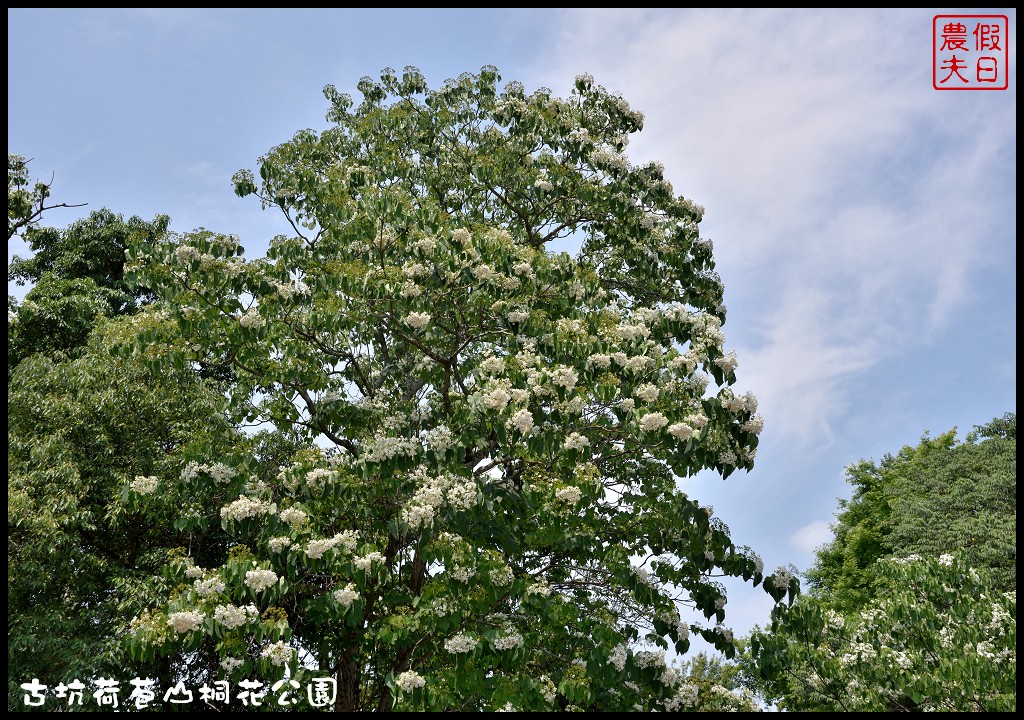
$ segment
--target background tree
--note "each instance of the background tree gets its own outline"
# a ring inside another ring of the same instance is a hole
[[[38,677],[51,687],[77,679],[88,684],[96,677],[124,677],[125,671],[169,679],[189,670],[178,658],[167,657],[151,663],[129,662],[118,641],[128,630],[127,620],[147,609],[168,590],[157,577],[171,550],[199,558],[223,554],[226,543],[219,527],[182,527],[181,513],[198,513],[219,500],[214,486],[184,494],[168,479],[189,458],[238,441],[224,418],[222,395],[187,368],[151,374],[140,360],[112,358],[111,348],[146,325],[161,321],[149,312],[131,317],[101,321],[76,357],[38,352],[23,360],[10,375],[8,389],[8,637],[9,709],[25,710],[19,684]]]
[[[818,550],[814,567],[807,574],[810,585],[838,611],[856,610],[875,594],[875,563],[879,558],[917,553],[934,557],[961,549],[972,565],[991,569],[1000,590],[1015,589],[1016,527],[1016,416],[1011,412],[983,426],[976,427],[963,442],[956,441],[956,428],[933,439],[926,434],[917,447],[905,446],[896,456],[886,455],[879,464],[865,460],[847,469],[847,480],[854,488],[851,500],[841,500],[832,542]]]
[[[761,423],[753,396],[734,395],[736,359],[723,349],[725,310],[709,244],[697,234],[703,208],[675,194],[656,162],[634,167],[622,152],[643,116],[583,75],[567,100],[500,80],[492,67],[429,90],[419,71],[360,81],[361,105],[328,86],[330,129],[301,132],[260,159],[259,178],[244,170],[235,176],[236,191],[282,210],[295,234],[274,238],[265,259],[245,263],[236,239],[204,231],[133,249],[133,275],[167,302],[188,347],[228,359],[235,373],[230,408],[237,422],[271,422],[325,446],[301,451],[269,480],[240,451],[205,461],[230,466],[227,503],[185,524],[218,520],[238,540],[221,564],[207,567],[191,556],[166,568],[183,585],[137,622],[130,650],[138,656],[214,647],[228,678],[327,675],[339,683],[335,709],[644,709],[680,706],[681,676],[664,663],[667,648],[686,652],[693,631],[731,655],[721,574],[761,582],[761,559],[733,543],[723,523],[677,488],[677,479],[709,467],[724,474],[751,468]],[[170,367],[189,363],[190,353],[163,341],[159,327],[139,335],[139,349]],[[777,600],[798,588],[789,573],[777,573],[765,587]],[[701,611],[709,622],[691,627],[680,619],[679,602]],[[570,237],[581,245],[574,257],[549,246]],[[184,477],[201,486],[211,478],[185,469]]]
[[[135,216],[127,220],[107,209],[101,209],[63,229],[32,227],[26,236],[34,255],[26,260],[16,256],[9,265],[8,276],[19,284],[32,283],[21,305],[9,297],[9,312],[16,314],[17,322],[9,322],[9,371],[26,357],[37,352],[52,354],[59,351],[72,354],[84,346],[97,318],[131,314],[154,297],[143,288],[128,286],[124,279],[125,250],[130,242],[151,243],[168,230],[168,216],[158,216],[149,222]]]
[[[83,204],[71,205],[64,203],[47,205],[46,203],[50,196],[52,183],[45,183],[41,181],[31,182],[27,159],[23,156],[9,153],[8,176],[9,185],[8,198],[8,240],[32,228],[41,221],[44,213],[55,208],[79,207]]]
[[[792,710],[1006,710],[1015,708],[1015,535],[1016,475],[1015,414],[1009,413],[973,430],[963,442],[957,442],[955,429],[932,440],[926,434],[919,445],[883,459],[880,464],[864,461],[848,469],[847,478],[856,487],[851,501],[841,503],[833,541],[819,550],[810,576],[812,591],[789,609],[775,612],[770,632],[754,632],[745,671],[766,698]]]
[[[875,711],[1016,711],[1016,591],[999,592],[988,569],[972,569],[960,553],[932,558],[882,558],[875,566],[879,590],[855,613],[842,614],[830,608],[826,599],[805,595],[791,607],[774,611],[770,632],[755,632],[751,639],[752,660],[746,668],[757,679],[762,695],[783,709],[797,711]]]

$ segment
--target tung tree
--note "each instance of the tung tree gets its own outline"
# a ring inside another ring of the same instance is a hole
[[[181,483],[221,483],[229,499],[213,517],[238,539],[219,567],[202,568],[185,556],[167,570],[181,582],[166,604],[138,620],[130,643],[139,655],[215,645],[227,677],[325,677],[337,683],[336,709],[676,709],[688,692],[665,651],[687,652],[692,632],[731,654],[721,575],[761,583],[764,567],[752,550],[734,545],[726,526],[676,484],[704,468],[728,474],[751,468],[762,422],[753,396],[734,394],[736,358],[725,351],[723,289],[708,242],[698,235],[703,208],[675,194],[660,164],[632,165],[623,150],[644,119],[621,98],[582,75],[566,100],[501,79],[489,66],[431,90],[415,68],[360,81],[361,104],[328,86],[329,129],[302,131],[260,158],[258,175],[244,170],[234,176],[235,191],[283,212],[293,232],[273,239],[265,258],[246,263],[236,238],[203,231],[135,247],[130,274],[165,300],[187,344],[174,346],[150,332],[138,338],[153,363],[188,363],[198,352],[231,364],[233,419],[304,431],[308,446],[270,475],[244,454],[198,460],[183,469]],[[765,584],[776,601],[798,589],[788,575]],[[690,625],[680,618],[681,605],[698,610],[707,621]]]

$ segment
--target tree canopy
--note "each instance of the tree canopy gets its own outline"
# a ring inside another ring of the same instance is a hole
[[[261,157],[258,172],[239,171],[235,191],[283,212],[294,233],[274,238],[265,258],[247,262],[236,238],[204,230],[131,245],[128,277],[157,294],[174,331],[154,325],[139,332],[133,349],[151,368],[187,367],[199,357],[215,356],[232,367],[228,414],[235,423],[268,423],[303,437],[303,447],[272,473],[245,446],[194,460],[158,478],[181,489],[215,486],[224,498],[216,507],[178,518],[184,528],[221,524],[234,540],[217,558],[178,555],[164,568],[171,593],[133,621],[129,651],[141,659],[208,651],[221,659],[210,677],[322,678],[336,683],[335,709],[677,709],[691,703],[680,672],[666,661],[666,651],[686,652],[692,632],[731,655],[721,575],[762,582],[762,560],[735,544],[713,511],[678,490],[678,479],[709,468],[727,475],[752,466],[762,422],[753,396],[734,394],[736,357],[725,351],[723,285],[714,270],[711,244],[697,230],[704,209],[675,193],[657,162],[634,166],[623,152],[643,115],[584,75],[566,100],[501,79],[492,67],[430,89],[416,69],[360,81],[361,104],[328,86],[329,130],[300,132]],[[796,579],[783,571],[767,578],[765,588],[777,601],[798,591]],[[695,608],[708,622],[687,624],[680,607]],[[573,255],[551,247],[578,245]]]
[[[865,460],[847,469],[847,480],[855,487],[852,499],[840,503],[833,541],[819,550],[809,577],[812,590],[788,609],[776,608],[770,630],[753,632],[745,673],[764,697],[786,709],[821,711],[903,711],[918,710],[997,711],[1015,710],[1015,533],[1016,477],[1015,414],[1009,413],[971,431],[964,442],[956,442],[956,429],[932,439],[926,434],[917,447],[906,447],[877,464]]]

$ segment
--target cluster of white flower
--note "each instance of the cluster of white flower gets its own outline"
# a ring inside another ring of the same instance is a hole
[[[420,263],[407,262],[409,263],[404,264],[402,268],[403,274],[410,279],[414,279],[419,276],[427,275],[430,272],[426,266]]]
[[[772,582],[775,588],[782,590],[788,588],[793,576],[791,572],[785,568],[779,567],[772,576]]]
[[[737,455],[730,449],[724,449],[719,456],[719,461],[722,465],[731,466],[735,466],[737,463]]]
[[[223,483],[228,482],[237,474],[232,467],[223,463],[212,463],[205,465],[196,465],[195,469],[197,473],[204,470],[217,482]],[[188,464],[193,466],[193,463]]]
[[[221,661],[220,666],[224,671],[229,676],[235,669],[242,667],[245,663],[244,659],[228,657]]]
[[[624,170],[628,169],[630,164],[628,158],[624,155],[612,149],[603,147],[597,147],[590,155],[591,161],[598,164],[605,164],[619,170]]]
[[[190,565],[184,570],[186,577],[193,579],[200,579],[204,577],[206,572],[202,567],[194,565]]]
[[[306,551],[307,556],[313,559],[320,559],[325,553],[339,545],[349,553],[353,552],[358,542],[358,533],[351,530],[347,530],[337,534],[331,538],[318,540],[312,540],[308,543]]]
[[[181,633],[198,630],[206,616],[201,612],[197,611],[179,611],[169,615],[167,622],[176,633]]]
[[[189,245],[181,245],[175,249],[175,257],[178,262],[182,264],[187,264],[200,258],[200,254],[197,248]]]
[[[278,553],[294,544],[288,536],[278,536],[270,539],[268,542],[268,547],[273,553]]]
[[[528,598],[531,595],[538,595],[542,597],[549,597],[552,591],[549,585],[544,580],[540,580],[532,584],[526,589],[525,593]]]
[[[602,369],[606,369],[610,367],[612,359],[610,355],[601,353],[590,354],[587,360],[587,366]]]
[[[556,491],[555,496],[557,501],[573,506],[579,502],[582,496],[582,492],[579,487],[571,486],[567,486]]]
[[[472,651],[476,648],[478,641],[470,636],[463,634],[458,634],[445,641],[444,646],[448,652],[454,654],[467,653]]]
[[[468,582],[470,578],[472,578],[476,571],[472,567],[460,565],[454,565],[449,571],[449,573],[456,581],[464,583]]]
[[[948,567],[953,565],[954,561],[954,557],[949,554],[944,554],[939,557],[939,563],[944,566]]]
[[[616,329],[616,333],[624,340],[628,341],[645,340],[650,336],[650,329],[642,322],[634,323],[620,323]]]
[[[261,656],[270,660],[271,663],[278,666],[285,666],[292,657],[293,649],[283,641],[279,641],[271,644],[262,651]]]
[[[695,431],[693,427],[685,423],[674,423],[667,428],[668,433],[681,441],[685,441],[692,437]]]
[[[266,325],[266,321],[259,313],[258,309],[254,307],[251,308],[239,318],[239,322],[242,327],[252,329],[260,329]]]
[[[587,437],[577,432],[571,432],[566,438],[562,446],[567,450],[581,450],[590,445],[590,443]]]
[[[513,649],[524,646],[524,637],[514,629],[508,628],[505,635],[496,637],[492,642],[494,649],[500,651]]]
[[[551,372],[550,377],[553,384],[563,387],[567,390],[571,391],[575,386],[578,380],[577,374],[573,369],[566,366],[559,366]]]
[[[354,561],[354,565],[359,569],[365,572],[369,572],[374,562],[379,563],[385,558],[380,552],[373,551],[363,556],[357,557]]]
[[[415,671],[410,670],[399,674],[395,680],[397,686],[403,693],[411,693],[414,689],[424,687],[426,683],[425,679]]]
[[[251,604],[241,607],[235,606],[234,604],[218,605],[214,611],[214,620],[229,629],[234,629],[248,623],[257,621],[259,617],[259,612],[255,605]]]
[[[278,582],[278,575],[272,570],[257,569],[257,570],[246,571],[244,583],[255,592],[260,592],[272,586]]]
[[[665,650],[659,649],[657,650],[643,650],[639,651],[634,654],[634,663],[638,668],[657,667],[665,667]]]
[[[333,594],[334,599],[342,606],[346,608],[350,607],[353,602],[359,599],[360,595],[353,584],[350,583],[344,588],[336,590]]]
[[[627,651],[624,644],[618,644],[613,650],[609,658],[609,662],[618,672],[622,672],[624,670],[627,659]]]
[[[550,192],[553,188],[552,183],[548,180],[544,178],[539,178],[535,181],[534,186],[545,192]]]
[[[223,520],[232,521],[237,521],[251,517],[275,513],[277,509],[276,504],[249,497],[243,496],[221,508],[220,514]]]
[[[411,280],[407,280],[403,284],[401,292],[402,297],[409,298],[417,297],[422,294],[423,288]]]
[[[289,525],[294,530],[299,530],[306,522],[308,518],[308,514],[300,509],[293,506],[280,511],[278,515],[281,520]]]
[[[424,327],[430,322],[432,317],[429,313],[417,312],[412,312],[407,315],[405,319],[406,324],[415,329],[419,329]]]
[[[404,455],[413,458],[421,447],[418,441],[402,437],[377,435],[365,442],[361,459],[363,463],[376,463],[392,459],[400,455]]]
[[[738,359],[735,351],[731,351],[729,354],[719,358],[714,361],[715,365],[727,373],[734,371],[738,366]]]
[[[222,579],[218,576],[213,576],[207,579],[197,579],[194,583],[194,588],[197,594],[202,597],[210,597],[221,593],[226,590],[226,585]]]
[[[653,359],[645,355],[639,355],[626,358],[623,362],[619,363],[625,369],[634,374],[639,374],[645,370],[654,363]],[[616,360],[616,356],[622,353],[617,353],[611,357]]]
[[[503,358],[495,356],[489,356],[479,363],[479,368],[485,375],[497,375],[505,371],[505,361]]]
[[[758,435],[762,432],[764,425],[764,421],[762,416],[758,414],[752,416],[749,420],[743,423],[740,427],[745,431]]]
[[[534,420],[532,414],[527,409],[522,409],[513,414],[508,423],[524,435],[530,434],[534,427]]]
[[[440,425],[424,432],[424,439],[427,445],[432,449],[438,452],[443,452],[450,448],[454,445],[454,436],[451,430],[445,425]]]
[[[725,595],[720,595],[715,601],[714,606],[716,610],[720,610],[724,608],[727,603],[727,599]]]
[[[147,495],[155,492],[159,484],[159,480],[154,476],[136,476],[134,480],[130,484],[130,489],[141,495]]]
[[[488,575],[491,582],[494,586],[503,587],[510,584],[514,578],[512,569],[505,565],[491,569]]]
[[[732,642],[733,638],[733,631],[730,629],[720,624],[716,624],[713,632],[720,634],[728,642]]]
[[[429,255],[433,253],[437,245],[437,240],[432,237],[424,237],[414,243],[414,247],[425,255]]]
[[[685,423],[693,427],[697,431],[702,430],[708,424],[708,418],[700,411],[698,411],[685,418]]]
[[[485,407],[501,412],[512,398],[511,391],[511,383],[507,380],[497,380],[488,384],[486,391],[482,395],[482,399]]]
[[[759,575],[763,574],[764,566],[764,560],[757,554],[755,553],[751,555],[755,563],[755,573]]]
[[[305,479],[307,486],[313,491],[317,493],[322,492],[327,483],[336,479],[338,474],[335,470],[331,470],[324,468],[315,468],[306,474]]]
[[[677,689],[675,694],[665,703],[665,709],[670,712],[674,712],[678,710],[682,707],[693,707],[696,703],[698,698],[699,686],[688,681],[680,684]]]
[[[471,234],[466,228],[459,228],[452,231],[452,239],[461,245],[466,245],[470,243],[471,239]]]
[[[652,413],[647,413],[640,418],[640,425],[643,430],[647,432],[651,432],[656,431],[667,425],[668,421],[664,414],[657,412]]]
[[[643,402],[652,403],[659,397],[659,390],[654,384],[646,383],[637,387],[633,393],[633,397]]]
[[[519,324],[525,322],[529,317],[529,312],[521,310],[515,310],[508,312],[506,316],[509,322],[515,324]]]

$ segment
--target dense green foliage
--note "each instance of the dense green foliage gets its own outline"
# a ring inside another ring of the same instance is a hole
[[[933,556],[960,550],[973,566],[987,568],[994,574],[999,590],[1015,589],[1016,545],[1016,417],[1010,413],[974,430],[965,441],[957,442],[955,429],[933,439],[925,435],[916,447],[905,446],[897,455],[886,455],[879,464],[867,460],[847,468],[847,481],[854,487],[851,500],[841,500],[832,542],[819,550],[814,567],[807,573],[810,585],[838,611],[856,610],[875,594],[875,561],[885,557],[915,554]]]
[[[841,502],[833,541],[819,550],[814,568],[808,573],[813,590],[789,608],[776,608],[770,630],[752,634],[751,653],[743,659],[744,672],[763,697],[785,709],[823,711],[899,711],[920,710],[991,711],[1016,710],[1015,640],[1016,416],[1010,413],[978,428],[959,444],[954,430],[884,458],[881,463],[863,462],[848,468],[847,477],[855,489],[851,500]]]
[[[225,677],[326,677],[337,682],[335,709],[675,709],[691,702],[681,674],[666,665],[665,650],[686,651],[693,631],[731,655],[721,574],[762,581],[760,558],[733,543],[724,524],[677,488],[676,479],[709,467],[724,474],[751,467],[761,425],[753,396],[734,395],[736,358],[724,350],[722,290],[708,243],[698,236],[702,208],[675,194],[657,163],[634,167],[622,152],[643,116],[584,76],[566,100],[510,82],[499,90],[496,71],[486,68],[431,90],[416,70],[361,81],[362,104],[328,87],[330,129],[300,132],[262,157],[258,173],[236,174],[235,191],[284,212],[295,233],[273,239],[266,257],[247,263],[235,238],[203,231],[131,248],[131,275],[160,296],[184,340],[151,327],[138,336],[136,351],[155,367],[186,367],[201,355],[218,357],[231,366],[230,411],[235,422],[269,422],[323,446],[303,449],[270,478],[243,449],[208,456],[174,476],[197,487],[219,482],[226,500],[184,524],[220,523],[238,542],[224,561],[209,565],[191,554],[164,569],[176,590],[136,622],[129,649],[139,659],[198,650],[219,654]],[[797,589],[787,573],[765,584],[777,600]],[[708,621],[692,628],[680,619],[679,602],[700,611]],[[569,236],[583,243],[575,257],[549,248]]]

